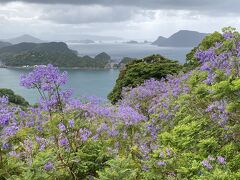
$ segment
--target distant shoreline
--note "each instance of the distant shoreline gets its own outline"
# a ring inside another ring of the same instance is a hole
[[[88,67],[57,67],[60,69],[68,69],[72,70],[76,69],[77,70],[107,70],[116,69],[120,69],[118,68],[104,68]],[[20,67],[22,66],[0,66],[0,68],[5,69],[32,69],[38,66]]]

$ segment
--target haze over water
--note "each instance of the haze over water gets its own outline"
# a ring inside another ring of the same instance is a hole
[[[74,43],[69,43],[68,45],[70,48],[78,51],[80,56],[88,55],[90,56],[94,56],[102,52],[105,52],[110,55],[113,60],[119,60],[123,58],[123,57],[142,58],[149,55],[156,54],[160,54],[174,60],[179,60],[180,64],[185,62],[185,55],[193,48],[189,47],[161,47],[149,44],[138,44],[116,43],[96,43],[92,44]]]

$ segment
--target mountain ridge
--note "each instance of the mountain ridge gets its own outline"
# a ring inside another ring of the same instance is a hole
[[[196,31],[186,30],[181,30],[171,35],[170,37],[166,38],[162,36],[159,36],[157,40],[156,40],[151,44],[159,46],[178,47],[193,47],[199,44],[208,33],[201,33]]]
[[[107,64],[110,63],[111,57],[106,53],[101,53],[97,55],[93,58],[88,56],[80,57],[77,52],[69,48],[66,43],[62,42],[38,43],[28,43],[24,42],[26,43],[21,43],[6,47],[0,49],[0,59],[2,66],[11,67],[18,67],[29,66],[42,65],[52,64],[59,67],[67,67],[90,68],[106,68]]]
[[[27,34],[23,34],[23,35],[12,38],[7,39],[6,41],[11,43],[13,44],[17,44],[25,42],[34,43],[43,43],[44,41],[31,35]]]

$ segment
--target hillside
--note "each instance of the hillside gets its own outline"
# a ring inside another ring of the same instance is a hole
[[[15,105],[26,106],[30,105],[29,104],[23,97],[14,93],[11,89],[1,88],[0,89],[0,97],[8,97],[9,102]]]
[[[156,40],[151,44],[156,45],[158,45],[167,40],[168,39],[162,36],[159,36],[157,40]]]
[[[180,30],[172,35],[168,38],[167,38],[160,36],[159,37],[159,38],[151,44],[159,46],[176,47],[193,47],[199,44],[207,34],[205,33],[201,33],[194,31],[184,30]]]
[[[98,55],[94,58],[88,57],[90,56],[79,57],[76,52],[68,48],[67,44],[60,42],[52,42],[50,43],[39,43],[41,44],[33,43],[21,43],[0,49],[0,60],[3,65],[8,66],[20,67],[23,66],[31,66],[45,64],[52,64],[56,66],[63,67],[68,67],[91,68],[104,68],[111,59],[106,53],[102,53]]]
[[[39,43],[43,43],[44,41],[30,35],[24,34],[24,35],[9,39],[7,41],[13,44],[16,44],[24,42]]]
[[[8,42],[6,42],[0,41],[0,49],[4,47],[9,46],[12,44]]]

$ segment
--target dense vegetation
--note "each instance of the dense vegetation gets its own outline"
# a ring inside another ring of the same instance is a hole
[[[18,95],[15,94],[11,89],[1,88],[0,91],[0,97],[8,97],[9,102],[12,103],[16,105],[24,106],[28,106],[29,104],[22,96]]]
[[[142,59],[131,61],[133,60],[125,59],[125,60],[129,62],[126,66],[120,73],[115,85],[112,91],[108,96],[109,100],[113,103],[116,103],[120,98],[121,100],[121,93],[123,88],[126,87],[136,87],[136,86],[141,84],[146,80],[152,78],[160,79],[167,76],[169,74],[173,74],[178,72],[182,69],[181,65],[176,62],[178,61],[173,61],[166,58],[160,55],[151,55],[153,56],[146,57]]]
[[[240,62],[240,35],[231,29],[227,29],[222,35],[225,41],[216,43],[208,49],[204,50],[198,49],[194,56],[199,61],[199,66],[189,72],[170,75],[159,80],[151,79],[136,87],[123,89],[122,98],[117,105],[111,105],[92,98],[78,100],[71,98],[71,91],[60,89],[66,83],[67,77],[66,72],[62,73],[56,68],[51,65],[38,67],[28,74],[21,76],[21,85],[27,88],[36,88],[40,93],[41,97],[37,108],[30,108],[24,111],[20,108],[8,105],[8,99],[4,97],[0,98],[0,179],[115,179],[235,179],[240,179],[240,125],[239,121],[240,113]]]
[[[132,61],[137,60],[136,58],[124,57],[119,63],[119,65],[123,64],[127,64]]]
[[[87,56],[79,57],[76,52],[68,48],[66,44],[62,42],[53,42],[49,43],[22,43],[6,47],[0,49],[0,60],[4,66],[28,66],[53,64],[53,65],[61,67],[70,67],[91,68],[104,68],[110,61],[110,56],[105,53],[101,53],[94,58]]]
[[[197,50],[201,49],[202,50],[206,50],[214,46],[216,42],[217,43],[221,43],[225,41],[225,40],[221,33],[217,32],[215,32],[206,36],[199,45],[191,50],[186,56],[186,62],[185,67],[189,68],[187,69],[192,69],[197,67],[199,64],[198,59],[194,56],[197,51]],[[228,31],[229,29],[234,30],[234,29],[230,28],[223,28],[223,31]]]

